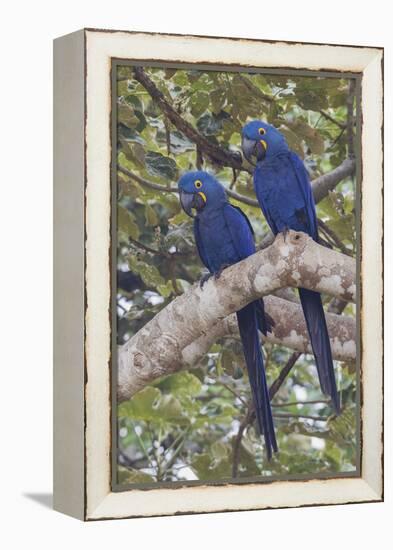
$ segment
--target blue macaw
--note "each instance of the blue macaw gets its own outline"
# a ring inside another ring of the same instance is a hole
[[[213,276],[218,278],[224,268],[242,260],[255,252],[255,246],[252,227],[247,217],[240,208],[231,205],[228,201],[224,187],[209,173],[202,171],[187,172],[179,181],[180,202],[186,213],[194,218],[194,234],[198,252],[202,262]],[[268,459],[272,457],[272,451],[277,452],[277,445],[263,360],[259,338],[258,328],[265,336],[275,322],[265,313],[263,300],[260,299],[249,304],[237,312],[237,319],[250,383],[257,422],[260,433],[264,435],[265,446]],[[204,277],[201,282],[201,287],[206,280]]]
[[[244,155],[253,165],[256,160],[254,175],[254,186],[259,204],[274,235],[281,232],[285,234],[290,229],[307,233],[318,243],[318,229],[315,205],[309,178],[302,160],[290,149],[284,137],[275,127],[259,120],[255,120],[242,127],[242,147]],[[330,396],[335,412],[340,414],[340,404],[336,384],[330,342],[320,293],[300,288],[299,294],[315,359],[322,393]]]

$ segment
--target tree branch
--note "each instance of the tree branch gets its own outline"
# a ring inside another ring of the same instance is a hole
[[[339,127],[339,128],[343,129],[347,128],[345,124],[338,121],[326,112],[322,110],[317,111],[326,119],[328,120]]]
[[[345,159],[339,166],[330,172],[316,178],[312,183],[312,187],[315,203],[319,202],[328,195],[329,191],[333,190],[344,178],[354,173],[355,163],[354,159]],[[158,184],[142,178],[133,172],[119,165],[117,170],[143,186],[157,191],[178,193],[177,187],[165,186]],[[247,205],[259,207],[259,204],[257,200],[240,194],[227,187],[226,189],[228,196]],[[262,248],[264,248],[273,242],[273,236],[271,232],[264,240]]]
[[[179,114],[167,100],[162,92],[157,87],[153,81],[149,78],[142,67],[134,67],[134,73],[135,79],[145,88],[152,98],[160,108],[164,114],[178,130],[188,137],[191,141],[195,143],[198,149],[213,162],[220,165],[229,166],[233,168],[250,171],[242,165],[242,158],[240,154],[232,152],[210,142],[205,136],[200,133]]]
[[[160,376],[177,371],[195,359],[195,341],[211,337],[216,326],[230,315],[252,301],[287,286],[300,286],[329,294],[347,302],[355,300],[355,282],[356,265],[352,258],[320,246],[305,234],[290,231],[284,241],[282,234],[278,235],[273,245],[224,270],[219,280],[209,280],[202,290],[197,283],[185,293],[175,299],[163,309],[123,346],[119,350],[119,379],[118,390],[120,399],[126,399]],[[290,315],[279,306],[272,316],[276,321],[275,332],[269,336],[269,341],[276,341],[288,346],[300,346],[302,350],[307,349],[308,341],[301,333],[302,316],[293,310]],[[328,320],[334,355],[341,353],[341,357],[353,358],[355,351],[353,321],[346,322],[340,318],[334,323],[328,315]],[[268,308],[272,300],[281,300],[269,296],[266,300]],[[286,307],[299,308],[296,304],[288,302]],[[338,331],[333,332],[335,324]]]
[[[232,473],[232,477],[235,478],[238,476],[238,470],[240,458],[240,449],[243,436],[244,432],[250,423],[253,416],[254,411],[252,406],[249,406],[246,414],[239,426],[238,432],[236,435],[233,445]]]
[[[284,367],[281,370],[277,378],[272,384],[269,389],[269,395],[271,401],[275,396],[287,377],[289,373],[294,366],[301,355],[302,354],[298,352],[293,352]]]

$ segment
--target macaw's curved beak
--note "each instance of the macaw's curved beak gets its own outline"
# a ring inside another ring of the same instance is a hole
[[[206,201],[205,195],[202,193],[190,193],[180,190],[179,197],[180,195],[180,202],[183,209],[189,217],[194,217],[194,214],[192,212],[193,209],[200,211],[205,207]]]
[[[254,164],[254,157],[259,162],[263,160],[266,156],[267,144],[265,140],[253,140],[243,136],[242,139],[242,147],[243,153],[246,159],[252,164]]]

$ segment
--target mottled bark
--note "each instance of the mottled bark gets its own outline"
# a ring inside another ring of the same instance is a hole
[[[274,296],[265,296],[265,311],[274,319],[275,323],[272,332],[263,337],[263,341],[279,344],[302,353],[312,353],[303,313],[300,305]],[[326,313],[327,324],[330,337],[333,355],[336,360],[354,361],[356,357],[356,324],[353,318],[330,313]],[[199,337],[182,351],[182,358],[179,364],[179,369],[183,366],[187,368],[194,366],[203,358],[215,341],[226,336],[239,336],[236,315],[232,314],[222,320],[217,322],[208,333]]]
[[[184,364],[191,365],[194,341],[211,336],[221,322],[230,323],[227,317],[251,301],[289,286],[300,286],[326,293],[346,301],[355,301],[355,262],[352,258],[320,246],[305,234],[290,231],[284,239],[280,233],[272,245],[241,262],[226,269],[218,280],[210,279],[201,290],[199,285],[195,285],[185,293],[175,299],[162,310],[125,344],[119,348],[119,375],[118,394],[120,399],[127,399],[157,377],[179,370]],[[271,337],[277,342],[297,346],[303,350],[307,345],[301,326],[296,324],[291,329],[287,318],[277,319],[276,331]],[[332,345],[338,357],[351,359],[354,351],[350,348],[344,353],[345,342],[338,332],[332,332]],[[352,336],[354,331],[343,320],[342,336],[347,328]],[[301,322],[301,316],[293,310],[293,323]],[[270,298],[267,302],[274,305]]]

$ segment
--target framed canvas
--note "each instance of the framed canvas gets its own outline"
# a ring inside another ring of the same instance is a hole
[[[54,45],[54,294],[54,508],[62,512],[86,520],[382,501],[383,490],[383,50],[379,48],[85,29],[55,40]]]

